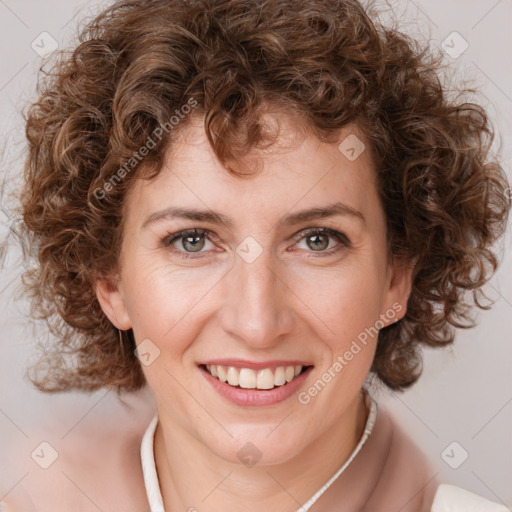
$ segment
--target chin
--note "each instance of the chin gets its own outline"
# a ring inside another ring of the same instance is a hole
[[[217,456],[231,463],[244,465],[248,467],[267,465],[276,465],[284,463],[296,457],[303,448],[302,445],[305,441],[305,436],[298,433],[291,435],[284,427],[282,432],[276,433],[281,427],[275,428],[278,423],[273,425],[268,425],[255,431],[255,426],[233,427],[226,427],[233,435],[233,439],[226,434],[220,443],[218,437],[203,440],[204,444]]]

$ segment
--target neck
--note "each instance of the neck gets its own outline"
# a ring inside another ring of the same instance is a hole
[[[156,466],[165,510],[186,510],[192,512],[207,509],[212,512],[217,512],[234,509],[255,512],[264,509],[293,512],[301,507],[346,461],[354,449],[362,435],[367,416],[363,396],[359,393],[337,422],[303,450],[282,464],[261,466],[257,464],[251,467],[231,462],[219,457],[199,440],[173,421],[172,417],[159,415],[159,422],[155,434],[154,446]]]

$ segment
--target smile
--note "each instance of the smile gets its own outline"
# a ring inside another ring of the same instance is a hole
[[[206,382],[215,393],[236,406],[249,407],[265,407],[272,406],[291,398],[297,394],[314,368],[310,362],[298,360],[282,360],[262,361],[258,362],[240,359],[225,359],[209,360],[198,363],[198,367]]]
[[[290,382],[300,375],[306,367],[302,365],[298,365],[278,366],[274,368],[262,368],[257,370],[249,368],[237,368],[233,366],[229,366],[212,364],[208,364],[203,367],[209,372],[211,376],[219,380],[220,382],[229,384],[230,386],[245,389],[271,390],[275,387],[282,386]]]

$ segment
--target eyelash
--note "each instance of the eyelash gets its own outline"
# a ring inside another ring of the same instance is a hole
[[[337,246],[328,250],[319,251],[321,257],[331,255],[338,252],[343,247],[347,248],[351,246],[351,243],[347,236],[335,230],[327,228],[307,228],[296,235],[292,238],[297,242],[305,238],[316,235],[328,235],[337,239],[341,246]],[[199,229],[195,228],[171,234],[164,238],[163,243],[166,247],[170,247],[174,241],[187,236],[206,236],[208,240],[213,241],[210,237],[210,231],[205,229]],[[178,252],[183,259],[198,259],[204,256],[196,256],[192,254],[202,254],[202,252],[194,253],[173,249],[173,252]]]

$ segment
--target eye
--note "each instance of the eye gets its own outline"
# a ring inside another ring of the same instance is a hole
[[[335,230],[327,228],[311,228],[301,232],[294,237],[297,241],[305,240],[306,247],[314,252],[323,253],[320,255],[329,255],[337,252],[343,248],[351,247],[350,241],[346,235]],[[330,239],[335,238],[339,243],[333,247],[329,248],[330,244]]]
[[[212,242],[208,239],[212,234],[207,230],[194,228],[170,235],[164,239],[163,243],[167,246],[172,246],[176,249],[172,252],[178,252],[182,258],[197,258],[202,256],[194,256],[193,253],[207,252],[202,250],[205,245],[205,240]]]
[[[311,228],[294,235],[294,240],[300,241],[305,240],[307,248],[322,255],[329,255],[351,246],[350,240],[343,233],[327,228]],[[202,257],[201,253],[209,252],[207,250],[203,251],[206,241],[210,242],[214,235],[208,230],[194,228],[169,235],[163,240],[163,244],[167,247],[172,247],[172,252],[178,253],[181,258],[198,258]],[[329,248],[331,239],[335,238],[339,244]]]

